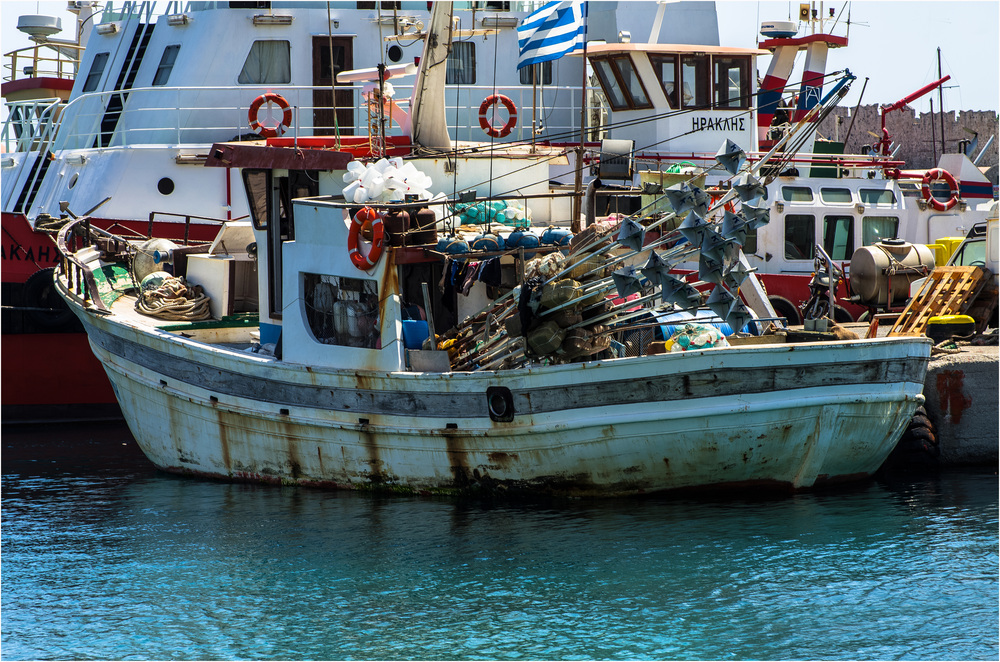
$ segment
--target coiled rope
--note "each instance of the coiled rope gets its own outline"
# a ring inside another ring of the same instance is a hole
[[[210,299],[199,286],[189,287],[183,277],[170,277],[162,282],[158,287],[141,292],[136,301],[135,309],[142,314],[172,321],[194,321],[208,319],[210,315],[209,303]]]

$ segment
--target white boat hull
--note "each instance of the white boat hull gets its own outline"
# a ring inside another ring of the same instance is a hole
[[[499,372],[465,373],[390,373],[315,369],[219,348],[160,331],[149,331],[75,308],[86,326],[93,348],[113,383],[125,417],[139,445],[154,464],[167,471],[238,480],[425,493],[526,492],[575,496],[636,494],[695,487],[771,485],[797,489],[869,476],[883,463],[920,401],[929,352],[927,339],[911,338],[732,348]],[[491,420],[486,394],[489,387],[509,389],[514,415],[510,422]]]

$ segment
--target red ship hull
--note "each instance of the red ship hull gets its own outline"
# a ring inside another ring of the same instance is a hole
[[[0,246],[3,310],[0,368],[0,403],[3,423],[17,422],[121,418],[116,397],[102,366],[94,356],[82,327],[67,309],[63,315],[44,311],[52,305],[53,299],[39,300],[40,284],[51,279],[50,270],[58,264],[56,245],[46,233],[33,231],[23,215],[4,212],[1,217],[3,237]],[[149,230],[148,223],[139,221],[114,222],[94,220],[95,227],[129,227],[143,237]],[[191,225],[190,239],[200,241],[214,238],[218,228],[214,225]],[[179,224],[155,223],[153,231],[159,235],[183,237],[184,227]]]

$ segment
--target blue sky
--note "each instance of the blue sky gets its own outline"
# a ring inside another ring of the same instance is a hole
[[[849,47],[830,51],[827,64],[828,72],[847,68],[859,78],[842,104],[852,106],[856,105],[865,77],[869,79],[862,103],[893,103],[937,79],[937,47],[941,48],[942,75],[952,75],[944,91],[945,110],[999,110],[1000,106],[1000,47],[1000,3],[996,0],[950,1],[883,1],[864,0],[850,3]],[[720,31],[720,42],[724,45],[754,47],[761,21],[797,18],[799,2],[756,2],[739,0],[716,2]],[[929,99],[933,98],[935,110],[939,109],[938,93],[934,92],[910,104],[918,112],[929,111]],[[831,6],[839,14],[845,2],[825,2],[824,8],[828,13]],[[760,74],[766,73],[769,57],[758,59]],[[843,36],[843,23],[833,32]]]
[[[850,4],[851,23],[848,48],[831,51],[827,71],[849,68],[858,78],[843,105],[852,106],[857,103],[865,77],[869,79],[862,103],[893,103],[937,78],[937,47],[942,48],[942,71],[953,76],[944,92],[945,110],[1000,110],[1000,45],[1000,0],[913,0],[905,1],[861,0]],[[790,14],[797,17],[799,2],[725,0],[717,2],[721,45],[752,47],[756,44],[760,22],[766,20],[787,20]],[[16,30],[17,17],[22,14],[42,13],[60,16],[65,30],[57,38],[70,38],[73,16],[65,11],[66,0],[26,1],[3,0],[0,4],[0,49],[5,52],[29,45],[27,38]],[[919,112],[928,112],[930,97],[938,109],[938,96],[936,92],[910,104]],[[831,6],[839,14],[844,2],[825,2],[826,13]],[[762,57],[757,63],[762,76],[766,71],[769,57]],[[842,34],[842,24],[836,32]]]

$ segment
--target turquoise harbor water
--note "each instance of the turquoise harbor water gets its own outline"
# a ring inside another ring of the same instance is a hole
[[[783,497],[765,495],[719,498],[663,497],[634,500],[529,504],[489,504],[425,498],[389,498],[291,488],[237,485],[174,477],[155,471],[141,458],[123,425],[4,430],[2,496],[2,660],[61,659],[998,659],[998,479],[993,471],[950,472],[934,478],[873,481],[834,491]]]

